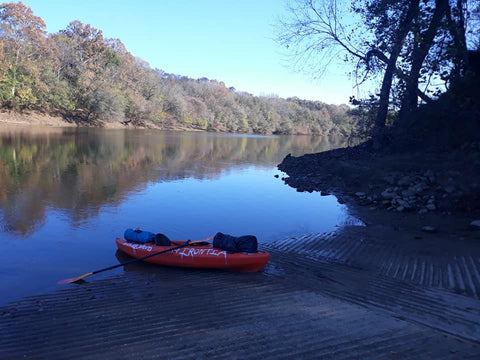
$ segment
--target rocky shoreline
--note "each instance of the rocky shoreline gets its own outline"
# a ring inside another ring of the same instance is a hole
[[[480,143],[465,144],[462,148],[454,151],[393,152],[374,152],[367,142],[356,147],[338,149],[316,154],[308,154],[298,157],[287,156],[277,168],[288,175],[281,180],[300,191],[318,191],[322,195],[333,194],[343,203],[347,203],[363,214],[359,217],[369,217],[368,213],[388,212],[392,218],[397,214],[443,217],[448,216],[461,217],[473,228],[480,228],[480,154]],[[433,226],[425,225],[425,231],[435,231]]]

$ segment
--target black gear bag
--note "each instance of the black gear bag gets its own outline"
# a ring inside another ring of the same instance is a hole
[[[258,245],[257,238],[252,235],[248,235],[237,237],[225,234],[218,232],[215,236],[213,240],[213,247],[225,250],[230,253],[244,252],[247,253],[258,253]]]

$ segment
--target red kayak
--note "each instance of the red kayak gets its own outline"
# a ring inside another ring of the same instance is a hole
[[[261,270],[268,262],[270,257],[270,253],[227,253],[226,251],[215,248],[211,244],[197,246],[193,245],[179,248],[145,259],[145,261],[157,264],[170,266],[221,269],[239,272],[253,272]],[[118,249],[135,258],[143,257],[158,252],[164,251],[185,244],[185,241],[172,241],[171,246],[157,246],[153,243],[140,244],[128,242],[124,239],[116,238],[116,242]]]

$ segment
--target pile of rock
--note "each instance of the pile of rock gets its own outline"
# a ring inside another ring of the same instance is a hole
[[[438,210],[443,210],[447,212],[453,207],[460,206],[459,203],[472,189],[464,189],[453,179],[460,174],[446,174],[446,177],[441,178],[431,170],[427,170],[424,174],[403,174],[397,173],[388,175],[383,179],[387,184],[386,188],[380,187],[380,190],[374,191],[370,194],[359,192],[355,193],[356,197],[361,204],[376,207],[380,206],[385,207],[389,210],[398,212],[411,211],[415,211],[421,214]]]
[[[359,148],[338,149],[321,153],[304,155],[300,157],[287,156],[277,168],[289,175],[281,179],[299,191],[321,191],[320,195],[334,194],[342,204],[354,199],[358,204],[373,208],[382,208],[397,212],[410,212],[423,214],[431,212],[446,214],[462,213],[477,216],[480,212],[480,143],[476,143],[465,150],[454,152],[430,152],[406,154],[389,153],[379,154]]]

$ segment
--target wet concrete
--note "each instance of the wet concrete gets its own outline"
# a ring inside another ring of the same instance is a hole
[[[476,244],[432,248],[429,244],[434,238],[415,244],[413,240],[404,244],[388,242],[388,228],[374,238],[364,227],[348,227],[333,233],[308,235],[298,238],[283,239],[262,248],[273,255],[264,271],[252,274],[243,274],[158,267],[150,264],[132,264],[119,276],[78,285],[72,284],[62,291],[23,299],[0,308],[0,359],[139,359],[466,359],[480,359],[480,324],[479,277],[480,249]]]

